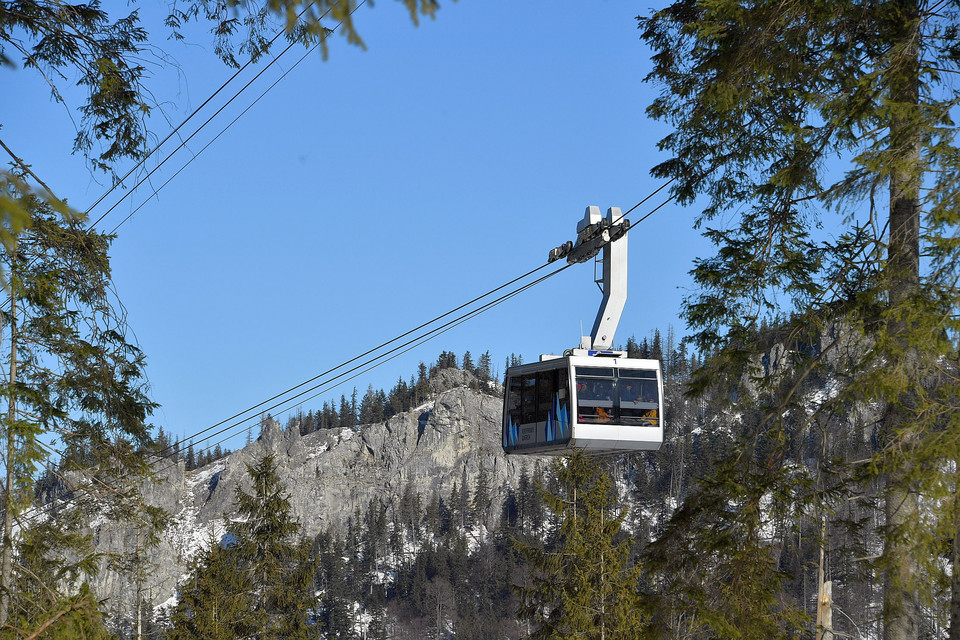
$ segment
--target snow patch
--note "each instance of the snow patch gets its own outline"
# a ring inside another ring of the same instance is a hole
[[[806,398],[804,404],[807,414],[810,415],[817,411],[824,404],[835,398],[840,393],[840,386],[835,378],[831,377],[824,384],[821,388],[809,394]]]
[[[174,517],[172,526],[167,529],[166,538],[182,561],[188,562],[194,558],[199,551],[209,548],[211,539],[219,539],[225,531],[223,523],[215,521],[208,526],[199,521],[199,507],[193,504],[193,489],[201,486],[205,487],[209,485],[213,478],[226,468],[226,460],[222,459],[195,472],[188,473],[185,478],[185,490],[183,498],[185,503]]]
[[[312,460],[319,457],[324,453],[330,451],[332,447],[329,443],[324,443],[311,448],[306,456],[306,460]]]
[[[435,404],[435,400],[430,400],[426,402],[411,410],[415,412],[430,412],[434,410]]]
[[[176,608],[179,602],[178,595],[176,591],[171,597],[154,607],[155,619],[169,616],[169,612]],[[178,582],[178,584],[184,580],[187,576],[183,576]]]

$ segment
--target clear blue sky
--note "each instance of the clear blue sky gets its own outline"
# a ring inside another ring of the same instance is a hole
[[[549,249],[573,237],[586,205],[631,207],[660,184],[648,172],[660,157],[654,145],[666,130],[644,116],[655,89],[641,81],[651,66],[634,20],[650,5],[616,0],[594,2],[463,0],[444,4],[436,19],[413,28],[400,3],[384,1],[358,10],[355,22],[368,47],[364,52],[335,36],[327,62],[314,52],[120,228],[112,253],[115,284],[136,337],[149,358],[148,375],[159,409],[153,421],[175,435],[189,435],[286,389],[544,263]],[[582,325],[589,332],[600,300],[590,263],[573,268],[413,351],[302,405],[304,411],[369,384],[387,389],[444,350],[478,355],[489,348],[498,371],[511,351],[528,360],[577,345]],[[630,233],[629,299],[617,336],[618,343],[673,325],[681,335],[680,302],[689,289],[691,261],[710,250],[692,227],[695,211],[670,204]],[[83,211],[105,191],[70,152],[73,130],[66,110],[53,102],[37,73],[4,69],[0,135],[61,196]],[[170,41],[157,20],[163,5],[149,0],[141,5],[153,42],[179,64],[152,68],[149,83],[170,122],[177,124],[233,73],[216,60],[208,35],[194,29],[185,44]],[[304,53],[296,47],[189,143],[195,153]],[[144,186],[108,215],[98,228],[110,230],[150,196]],[[187,161],[189,155],[181,150],[150,181],[156,189]],[[159,139],[171,128],[157,113],[152,126]],[[90,214],[97,219],[119,197],[116,191]],[[248,70],[225,94],[231,95],[256,72]],[[664,199],[661,195],[630,216],[634,220]],[[214,110],[208,109],[184,130],[190,132]]]

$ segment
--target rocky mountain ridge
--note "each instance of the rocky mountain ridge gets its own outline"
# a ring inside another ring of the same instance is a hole
[[[90,582],[97,593],[108,601],[107,610],[122,615],[131,609],[137,590],[156,606],[173,600],[178,582],[187,574],[189,562],[201,548],[220,540],[226,531],[226,521],[234,516],[234,497],[238,484],[248,491],[247,465],[268,452],[273,454],[289,496],[293,514],[299,520],[304,537],[312,537],[326,527],[342,528],[349,517],[377,496],[387,504],[395,504],[409,486],[426,501],[436,492],[446,496],[465,474],[470,487],[483,467],[490,478],[492,505],[501,504],[509,488],[515,486],[523,467],[531,463],[530,457],[506,457],[500,447],[502,398],[480,393],[464,385],[442,392],[420,407],[358,430],[342,428],[322,430],[301,436],[298,429],[282,430],[277,422],[268,420],[259,439],[244,448],[201,468],[186,473],[183,461],[160,468],[157,479],[144,487],[143,494],[147,504],[163,507],[172,517],[158,547],[147,552],[147,577],[137,586],[131,577],[106,568]],[[105,522],[91,530],[98,549],[106,554],[131,553],[137,546],[137,531]]]

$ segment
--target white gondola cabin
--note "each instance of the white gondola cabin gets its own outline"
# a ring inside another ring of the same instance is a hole
[[[509,368],[507,372],[503,421],[503,448],[506,453],[559,453],[576,448],[598,453],[659,449],[663,441],[662,416],[662,380],[659,361],[591,355],[568,355],[561,357],[546,357],[543,361]]]
[[[586,262],[603,251],[602,302],[590,336],[581,337],[580,348],[565,351],[563,356],[542,356],[539,362],[511,367],[506,372],[502,433],[502,442],[505,453],[558,454],[571,449],[582,449],[594,453],[611,453],[640,450],[658,450],[663,442],[663,394],[661,368],[658,360],[627,358],[625,352],[612,350],[613,339],[627,296],[627,233],[630,225],[618,208],[609,208],[604,218],[598,207],[590,206],[577,227],[577,241],[565,243],[550,252],[550,262],[564,257],[570,263]]]

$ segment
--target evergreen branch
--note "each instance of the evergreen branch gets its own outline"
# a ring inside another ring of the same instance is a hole
[[[49,627],[62,617],[67,614],[77,610],[80,610],[95,603],[84,598],[70,604],[67,608],[60,611],[51,618],[39,626],[35,632],[25,637],[25,640],[34,640]]]
[[[46,591],[52,601],[56,602],[60,600],[60,596],[49,587],[43,579],[38,576],[21,562],[17,562],[16,565],[18,571],[27,575],[34,580],[35,583]]]
[[[56,204],[57,202],[61,208],[65,207],[62,200],[55,195],[53,191],[43,180],[39,178],[25,162],[10,149],[2,139],[0,139],[0,145],[11,157],[23,172],[34,178],[46,191]]]

